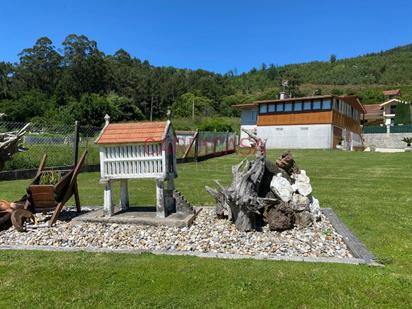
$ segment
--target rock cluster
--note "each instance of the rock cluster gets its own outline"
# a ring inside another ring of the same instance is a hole
[[[261,231],[244,232],[238,231],[230,221],[217,219],[213,208],[204,208],[190,227],[179,228],[164,226],[148,226],[94,223],[76,223],[70,219],[77,215],[74,209],[64,210],[55,226],[48,228],[46,223],[50,214],[46,215],[36,214],[36,225],[28,225],[28,231],[24,233],[19,232],[13,227],[6,231],[0,231],[0,245],[29,245],[86,248],[129,249],[202,252],[203,253],[220,253],[253,256],[259,255],[268,257],[275,256],[333,257],[342,258],[352,257],[343,240],[323,214],[320,215],[322,220],[313,222],[312,226],[305,228],[296,228],[282,232],[270,231],[269,226],[264,226]]]
[[[274,207],[269,207],[265,216],[267,222],[271,230],[281,231],[293,228],[293,226],[304,227],[310,226],[315,221],[321,220],[321,217],[319,201],[311,195],[312,191],[312,187],[310,183],[310,179],[306,174],[305,170],[295,171],[288,177],[281,173],[279,173],[273,177],[270,186],[270,191],[267,195],[267,197],[277,198],[280,202]]]
[[[306,227],[321,219],[319,201],[312,196],[312,188],[310,180],[305,171],[298,168],[293,157],[290,152],[283,153],[274,163],[266,158],[264,142],[258,149],[255,160],[251,161],[243,161],[232,169],[233,177],[232,186],[225,188],[217,181],[218,190],[206,186],[206,190],[216,199],[216,214],[218,218],[224,218],[233,222],[239,231],[249,231],[256,230],[261,225],[267,224],[271,230],[282,231],[291,229],[295,226]]]

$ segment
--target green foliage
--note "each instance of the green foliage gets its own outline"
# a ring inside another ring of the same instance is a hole
[[[138,106],[129,98],[120,96],[114,93],[110,93],[106,98],[108,106],[115,111],[116,114],[114,120],[124,120],[128,121],[135,120],[140,120],[144,119],[144,115]]]
[[[406,143],[408,147],[410,147],[412,143],[412,137],[405,137],[401,140]]]
[[[239,111],[232,109],[231,105],[257,100],[278,98],[282,80],[288,80],[287,93],[293,96],[312,95],[315,89],[318,93],[347,94],[359,94],[365,103],[382,102],[382,90],[397,84],[409,84],[412,80],[412,44],[386,51],[353,58],[337,60],[335,55],[331,55],[330,60],[280,66],[262,64],[259,69],[253,68],[249,72],[238,75],[235,71],[222,75],[202,70],[192,70],[153,66],[147,61],[132,57],[127,51],[120,49],[112,55],[105,55],[98,47],[97,42],[83,35],[69,34],[62,43],[63,51],[57,50],[50,39],[46,37],[39,38],[32,47],[23,49],[19,54],[20,62],[15,64],[0,62],[0,112],[7,112],[9,121],[26,121],[66,123],[76,119],[85,124],[103,124],[102,114],[109,111],[115,121],[124,121],[165,118],[166,112],[169,107],[173,108],[177,117],[191,117],[193,101],[195,105],[195,117],[215,115],[232,117],[239,116]],[[412,87],[406,86],[402,91],[407,95],[412,94]],[[97,105],[91,107],[87,104]]]
[[[21,122],[29,122],[33,117],[44,115],[48,111],[55,107],[55,101],[53,97],[49,97],[45,94],[35,89],[27,92],[22,93],[20,97],[14,100],[8,99],[0,101],[0,110],[5,113],[7,116],[6,120]]]
[[[174,118],[173,123],[175,130],[188,131],[194,131],[199,128],[209,131],[217,131],[226,132],[226,131],[239,133],[240,125],[240,119],[232,117],[196,117],[194,121],[190,118]],[[216,130],[220,128],[223,130]],[[206,129],[209,127],[211,129]]]
[[[116,105],[114,101],[110,101],[104,96],[96,94],[84,94],[79,101],[74,101],[66,107],[62,108],[60,111],[60,118],[64,123],[68,124],[72,124],[75,120],[80,119],[83,123],[88,125],[97,127],[102,125],[104,121],[104,115],[109,114],[115,120],[120,118],[121,114],[120,113],[119,106]]]
[[[206,97],[202,96],[198,96],[192,93],[185,93],[178,98],[172,105],[172,110],[175,115],[179,117],[191,117],[193,113],[193,107],[194,109],[194,116],[206,116],[214,114],[214,110],[212,106],[212,101]]]
[[[200,131],[209,131],[226,132],[230,132],[234,131],[231,125],[221,119],[217,118],[210,118],[200,123],[199,128]]]
[[[60,181],[62,177],[61,172],[53,170],[49,171],[45,171],[41,174],[39,184],[42,185],[55,185]]]
[[[360,98],[362,102],[362,103],[366,104],[371,103],[375,103],[375,104],[384,102],[385,100],[382,89],[378,88],[366,88],[368,89],[361,90],[357,92],[357,94]]]
[[[396,107],[396,114],[394,119],[394,123],[397,124],[411,124],[411,104],[398,103]]]

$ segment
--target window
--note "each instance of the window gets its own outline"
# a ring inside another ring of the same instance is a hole
[[[259,104],[259,109],[260,113],[267,113],[267,104],[261,104],[260,106]]]
[[[275,112],[275,104],[269,104],[268,107],[268,112]]]
[[[323,100],[322,104],[322,108],[323,110],[327,110],[331,109],[331,101],[330,99],[326,99],[324,100]]]
[[[252,121],[256,121],[257,119],[257,112],[256,111],[252,111],[251,114],[251,119]]]
[[[283,103],[277,103],[276,107],[276,111],[279,112],[283,112],[284,111],[284,107]]]
[[[295,101],[294,107],[294,111],[302,111],[302,102],[298,101],[296,103]]]
[[[293,107],[292,103],[285,103],[285,107],[284,108],[285,112],[290,112],[292,111],[292,107]]]
[[[304,104],[303,108],[305,111],[310,110],[311,110],[311,102],[310,101],[308,102],[304,102]]]
[[[320,100],[316,100],[314,101],[313,102],[313,110],[320,110],[321,108],[321,102]]]

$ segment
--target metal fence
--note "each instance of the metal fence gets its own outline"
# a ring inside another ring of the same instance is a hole
[[[365,126],[363,129],[363,133],[366,134],[375,134],[384,133],[388,132],[386,126],[382,125],[383,126]],[[394,126],[390,126],[390,133],[412,133],[412,125],[392,125]]]
[[[49,167],[72,166],[74,159],[75,129],[75,125],[54,125],[32,124],[23,139],[23,146],[27,150],[14,155],[12,160],[6,162],[4,170],[29,169],[37,168],[42,157],[46,152],[48,156],[46,166]],[[85,165],[90,165],[99,164],[99,156],[98,149],[94,142],[102,128],[79,125],[79,151],[80,155],[86,149],[88,149],[88,155],[86,159]],[[25,123],[9,122],[4,122],[0,121],[0,133],[16,131],[24,127]]]

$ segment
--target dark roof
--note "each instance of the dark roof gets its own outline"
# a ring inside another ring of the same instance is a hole
[[[247,109],[253,107],[257,107],[258,105],[258,104],[254,102],[254,103],[238,104],[233,105],[231,106],[232,108],[243,109]]]
[[[366,104],[368,105],[363,105],[366,111],[366,114],[369,115],[380,115],[384,112],[381,109],[381,108],[380,104]]]
[[[336,96],[330,95],[322,95],[320,96],[316,96],[298,97],[282,99],[263,100],[252,102],[254,103],[242,104],[232,105],[232,107],[240,109],[247,109],[249,108],[258,106],[260,104],[270,103],[291,102],[308,100],[325,99],[329,98],[331,99]],[[360,102],[357,96],[352,95],[350,96],[337,96],[337,98],[341,99],[349,104],[354,108],[358,110],[362,113],[366,113],[366,111],[363,106]]]
[[[162,122],[148,122],[126,123],[116,123],[110,124],[104,128],[101,134],[95,143],[99,144],[124,144],[160,142],[163,141],[166,136],[167,125],[167,121]]]
[[[383,94],[386,96],[400,96],[401,94],[401,90],[399,89],[394,89],[392,90],[387,90],[383,91]]]
[[[253,102],[257,104],[268,103],[273,103],[284,102],[289,101],[287,102],[294,101],[311,100],[327,98],[333,98],[333,96],[331,95],[325,95],[321,96],[316,96],[298,97],[282,99],[264,100],[257,101]]]

